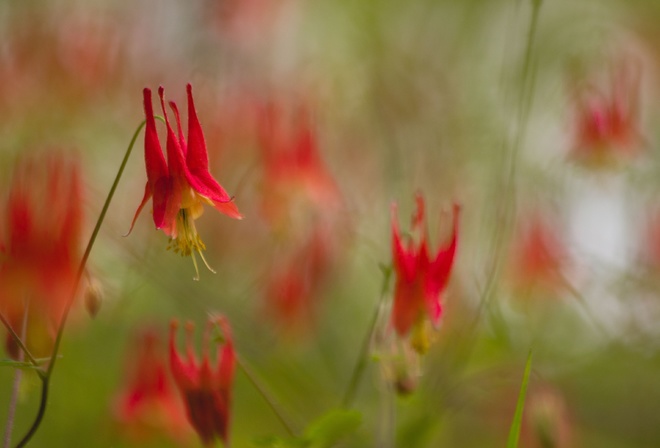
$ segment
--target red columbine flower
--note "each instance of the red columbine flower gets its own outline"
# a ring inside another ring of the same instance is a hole
[[[73,293],[80,256],[80,242],[82,222],[82,191],[78,165],[58,154],[25,160],[16,167],[2,219],[3,233],[0,237],[0,311],[19,335],[23,333],[22,324],[27,309],[26,345],[34,356],[48,356],[65,308]],[[7,336],[7,349],[10,355],[17,357],[20,351],[12,338]]]
[[[170,336],[170,364],[175,382],[181,393],[186,406],[188,419],[206,446],[211,446],[216,438],[220,438],[224,444],[228,445],[231,396],[231,388],[234,374],[235,358],[229,322],[223,317],[217,317],[209,320],[204,337],[202,361],[200,365],[195,357],[192,345],[192,334],[195,327],[191,324],[187,324],[186,361],[177,352],[175,339],[178,326],[176,321],[172,321]],[[220,327],[224,341],[224,345],[218,348],[217,363],[217,370],[213,371],[209,357],[210,332],[215,323]]]
[[[158,90],[167,128],[167,164],[164,157],[156,129],[150,89],[145,88],[143,92],[146,119],[145,140],[145,163],[148,178],[143,199],[136,212],[131,225],[131,231],[138,216],[148,200],[153,196],[153,219],[157,229],[162,229],[170,238],[169,248],[184,256],[191,255],[197,272],[197,266],[194,253],[198,252],[209,270],[213,271],[206,262],[202,253],[205,247],[197,233],[194,222],[203,212],[203,205],[208,204],[232,218],[241,219],[242,217],[232,199],[227,193],[209,173],[207,148],[201,126],[197,117],[192,95],[192,86],[187,84],[188,110],[188,143],[184,138],[178,108],[174,102],[169,102],[176,119],[178,138],[172,129],[165,106],[162,86]]]
[[[277,265],[270,269],[266,295],[268,310],[273,312],[278,321],[287,329],[293,329],[299,325],[308,325],[312,323],[317,296],[319,296],[321,288],[328,276],[328,272],[334,260],[334,255],[330,246],[328,234],[320,229],[316,229],[300,247],[295,247],[291,253],[278,258]]]
[[[438,326],[442,313],[442,307],[440,297],[447,285],[450,273],[453,265],[457,241],[457,232],[459,207],[455,205],[453,209],[453,229],[451,238],[446,245],[440,247],[435,257],[431,258],[428,247],[424,213],[424,199],[419,193],[416,197],[417,211],[413,215],[413,229],[420,234],[418,245],[412,241],[406,246],[402,243],[396,215],[396,204],[392,204],[392,238],[393,264],[396,275],[395,293],[392,317],[392,322],[397,333],[402,337],[407,335],[413,326],[422,333],[427,314],[434,326]],[[413,343],[419,351],[425,351],[428,341],[414,341]]]
[[[584,86],[576,92],[575,108],[577,117],[576,121],[575,142],[571,155],[579,162],[596,167],[608,166],[617,161],[634,155],[643,142],[639,128],[639,94],[640,80],[639,67],[624,60],[619,66],[612,70],[609,89],[600,89],[591,85]]]
[[[564,283],[562,271],[566,260],[566,253],[565,248],[555,229],[540,214],[534,214],[522,225],[513,244],[511,256],[511,276],[515,287],[526,294],[536,291],[541,291],[553,293],[558,291]]]
[[[260,116],[259,139],[264,164],[263,183],[263,192],[261,206],[262,212],[271,227],[276,231],[293,227],[295,232],[301,230],[300,216],[304,218],[331,215],[333,211],[341,206],[342,199],[335,181],[327,169],[319,152],[317,137],[310,122],[308,111],[302,106],[288,116],[282,108],[271,103],[264,108]]]
[[[175,394],[167,369],[167,359],[159,334],[151,330],[142,331],[133,347],[128,365],[127,386],[117,397],[114,408],[115,417],[128,437],[138,442],[154,438],[161,434],[168,434],[170,438],[184,443],[190,434],[186,434],[187,427],[184,411]]]

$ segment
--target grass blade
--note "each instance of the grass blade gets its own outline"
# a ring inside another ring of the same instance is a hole
[[[523,413],[528,383],[531,370],[532,358],[532,350],[530,349],[527,359],[526,365],[520,390],[513,420],[511,425],[507,444],[507,448],[517,448],[519,439]]]

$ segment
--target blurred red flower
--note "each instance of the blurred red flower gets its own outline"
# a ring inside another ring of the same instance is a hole
[[[185,444],[190,434],[181,402],[176,397],[167,369],[167,359],[162,340],[154,330],[147,330],[139,334],[134,344],[127,363],[128,369],[125,388],[118,396],[114,405],[114,413],[117,421],[121,426],[122,431],[131,439],[137,442],[154,439],[165,434],[171,439]]]
[[[291,228],[294,232],[303,231],[309,220],[313,221],[320,217],[326,217],[342,205],[342,198],[334,179],[328,171],[319,153],[318,142],[310,122],[309,111],[300,105],[293,114],[287,115],[281,106],[271,103],[262,109],[259,127],[259,135],[263,161],[263,192],[261,204],[261,210],[265,219],[275,232]]]
[[[175,115],[178,133],[178,138],[170,124],[164,101],[164,90],[161,86],[158,91],[167,127],[167,163],[165,160],[156,129],[150,89],[145,88],[143,92],[146,119],[145,140],[145,161],[148,180],[145,189],[144,196],[134,216],[129,233],[132,229],[138,216],[148,200],[153,196],[153,220],[157,229],[162,229],[170,238],[170,248],[184,256],[191,256],[197,271],[197,266],[194,253],[198,252],[209,269],[202,252],[206,247],[197,233],[194,222],[203,212],[203,205],[208,204],[225,214],[236,219],[242,218],[233,200],[209,173],[207,148],[201,126],[197,117],[192,95],[192,86],[187,84],[188,110],[188,143],[184,138],[178,108],[174,102],[168,102]]]
[[[419,240],[417,244],[411,240],[407,246],[402,243],[396,214],[397,210],[396,204],[392,204],[392,244],[393,264],[396,276],[392,321],[394,327],[399,336],[406,336],[414,325],[421,332],[427,314],[434,327],[438,325],[442,314],[441,295],[446,288],[454,261],[457,243],[459,205],[453,205],[453,229],[449,241],[439,248],[434,258],[429,254],[425,216],[425,206],[423,197],[419,193],[416,197],[417,209],[413,216],[412,222],[413,230],[419,233]]]
[[[284,0],[226,0],[219,2],[213,0],[205,2],[209,5],[206,17],[213,29],[222,37],[236,43],[251,46],[258,43],[270,42],[270,37],[281,15],[283,8],[288,2]]]
[[[618,161],[635,155],[643,143],[643,139],[639,129],[640,67],[625,60],[619,62],[617,66],[611,69],[609,88],[605,89],[589,84],[583,85],[574,91],[576,116],[575,134],[571,157],[580,163],[597,168],[610,166]]]
[[[280,259],[277,265],[271,270],[266,292],[266,298],[269,311],[273,312],[277,320],[282,323],[286,329],[293,329],[296,324],[309,324],[312,320],[315,301],[326,278],[330,265],[334,260],[334,255],[328,244],[328,237],[318,229],[301,246],[296,248],[291,256]]]
[[[24,159],[16,166],[6,203],[1,225],[4,231],[0,239],[0,311],[17,334],[25,334],[24,343],[34,356],[48,356],[65,309],[74,292],[77,271],[80,260],[80,248],[82,221],[82,189],[78,164],[57,153],[53,155]],[[6,343],[8,353],[15,358],[19,355],[19,348],[9,334]],[[28,326],[23,329],[24,316]]]
[[[186,360],[182,359],[176,347],[176,334],[179,322],[173,321],[171,325],[170,338],[170,365],[175,382],[184,400],[189,421],[200,437],[205,446],[212,446],[216,438],[220,438],[224,444],[228,446],[231,397],[231,389],[233,380],[235,364],[235,356],[229,323],[223,316],[209,319],[204,336],[201,365],[196,359],[192,345],[192,334],[195,328],[191,323],[186,326],[187,335],[186,346]],[[218,348],[217,363],[217,369],[213,372],[209,358],[211,331],[214,325],[218,325],[221,330],[224,343]]]
[[[510,257],[510,272],[511,280],[515,288],[522,292],[527,294],[533,291],[543,291],[553,293],[562,288],[565,284],[562,272],[566,259],[566,250],[554,226],[550,225],[547,219],[536,213],[527,218],[520,226],[513,244]]]

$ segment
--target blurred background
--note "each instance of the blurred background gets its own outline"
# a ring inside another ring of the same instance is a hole
[[[197,348],[208,313],[223,313],[231,322],[236,350],[298,432],[342,403],[375,310],[379,310],[365,371],[351,407],[362,413],[360,425],[336,445],[351,447],[502,447],[506,442],[529,349],[533,350],[532,371],[523,422],[521,447],[660,447],[660,180],[658,75],[660,3],[650,0],[619,1],[435,0],[339,0],[31,1],[0,3],[0,193],[6,202],[17,160],[55,152],[80,163],[83,219],[80,247],[87,242],[131,137],[143,118],[142,89],[164,87],[166,98],[178,103],[187,132],[186,83],[190,82],[208,147],[211,173],[234,198],[245,219],[235,221],[208,208],[196,223],[212,273],[201,265],[198,283],[192,261],[166,250],[168,241],[146,210],[125,238],[146,183],[141,133],[90,257],[87,278],[97,286],[100,310],[90,319],[82,299],[74,306],[52,382],[47,414],[31,446],[202,446],[180,417],[181,401],[172,384],[171,414],[153,407],[129,412],[126,398],[152,367],[165,362],[170,319],[195,321]],[[431,252],[448,239],[452,203],[461,204],[458,253],[445,296],[442,322],[425,357],[403,355],[389,328],[392,281],[381,299],[383,268],[391,263],[391,203],[398,203],[398,224],[408,233],[417,191],[425,196]],[[263,437],[287,437],[287,432],[240,369],[235,377],[230,434],[233,447],[269,446]],[[36,413],[40,391],[37,376],[27,371],[22,377],[13,440],[26,432]],[[6,421],[15,371],[0,367],[0,425]]]

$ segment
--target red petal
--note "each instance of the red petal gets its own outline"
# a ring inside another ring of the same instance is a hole
[[[164,88],[161,86],[158,91],[162,108],[166,122],[167,130],[167,158],[170,176],[179,180],[184,180],[187,176],[187,170],[183,151],[179,140],[175,134],[170,124],[164,100]],[[176,187],[180,186],[179,181],[173,185]]]
[[[231,390],[235,368],[235,356],[231,332],[228,321],[223,316],[217,320],[220,325],[225,339],[225,343],[219,354],[218,379],[219,394],[217,402],[217,408],[221,417],[217,421],[216,430],[220,435],[224,443],[227,445],[231,400]]]
[[[185,157],[187,150],[187,145],[183,135],[180,117],[179,111],[177,105],[172,100],[167,104],[169,104],[173,111],[175,116],[177,127],[177,131],[179,139],[179,143],[181,147],[183,153]]]
[[[395,329],[400,336],[405,336],[417,319],[424,305],[420,297],[422,293],[420,283],[420,279],[416,279],[411,282],[407,282],[399,276],[396,281],[394,300],[392,312],[392,322]]]
[[[188,169],[188,180],[191,186],[201,195],[217,202],[229,202],[231,198],[215,179],[209,174],[209,167],[208,154],[204,136],[196,111],[192,94],[192,87],[188,83],[187,88],[188,110],[188,146],[186,154],[186,165]]]
[[[396,215],[397,207],[395,203],[391,204],[392,226],[392,243],[393,265],[398,276],[403,278],[407,281],[410,281],[414,278],[416,269],[416,255],[414,252],[414,248],[408,251],[402,244]]]
[[[159,178],[167,177],[168,171],[167,164],[165,160],[156,129],[151,97],[151,90],[147,88],[143,89],[144,106],[146,119],[145,136],[145,162],[148,181],[152,191]]]
[[[230,389],[233,382],[234,369],[235,365],[235,354],[233,348],[233,343],[231,329],[227,320],[225,317],[218,317],[217,321],[222,331],[225,341],[224,345],[219,353],[218,378],[218,383],[221,389],[227,393]]]
[[[231,218],[238,219],[243,219],[243,215],[239,211],[233,200],[229,202],[214,202],[214,206],[217,210]]]
[[[142,200],[138,208],[135,213],[135,214],[128,231],[124,236],[129,236],[132,231],[134,227],[136,221],[143,208],[152,195],[152,191],[148,182],[147,182],[145,186],[145,192]]]
[[[187,84],[188,118],[188,140],[189,150],[186,156],[187,167],[194,172],[208,172],[208,155],[204,135],[199,121],[197,115],[192,94],[192,88],[191,84]]]
[[[416,203],[416,210],[412,218],[412,223],[413,229],[424,225],[425,208],[425,204],[424,199],[421,193],[417,192],[415,197]]]
[[[172,321],[170,325],[169,352],[170,367],[176,384],[184,396],[188,390],[194,388],[197,382],[197,372],[192,365],[186,364],[180,356],[176,348],[176,334],[178,327],[178,322]]]
[[[429,265],[425,285],[425,295],[430,314],[433,319],[439,319],[440,310],[439,295],[446,287],[453,264],[456,252],[458,233],[458,224],[459,206],[455,205],[453,211],[453,228],[452,235],[448,244],[444,247],[440,248],[436,257]]]
[[[177,234],[176,219],[181,207],[181,187],[177,185],[177,180],[172,178],[165,178],[158,182],[154,189],[153,202],[153,218],[157,229],[162,229],[164,233],[172,238],[176,238]]]

